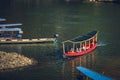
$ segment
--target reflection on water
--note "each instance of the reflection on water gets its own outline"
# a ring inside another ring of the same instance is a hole
[[[7,44],[9,45],[6,44],[4,45],[0,45],[0,50],[2,51],[9,52],[13,52],[22,53],[22,48],[27,47],[25,48],[30,47],[38,47],[36,46],[47,47],[45,46],[53,47],[55,45],[51,44]]]
[[[69,80],[73,80],[77,79],[78,76],[76,75],[82,74],[80,72],[76,70],[77,65],[78,66],[81,66],[92,69],[93,71],[94,69],[95,61],[94,60],[96,52],[97,51],[94,51],[89,54],[77,57],[78,58],[74,58],[69,61],[65,63],[63,63],[62,70],[62,74],[64,79],[63,80],[65,80],[65,79],[67,76],[71,76],[71,79]],[[88,77],[84,77],[85,80],[88,80]]]

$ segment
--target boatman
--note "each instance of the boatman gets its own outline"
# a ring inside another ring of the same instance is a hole
[[[53,41],[53,44],[56,44],[57,43],[57,39],[59,36],[59,34],[54,34],[55,41]]]
[[[59,36],[59,34],[54,34],[54,38],[56,38],[56,40]]]

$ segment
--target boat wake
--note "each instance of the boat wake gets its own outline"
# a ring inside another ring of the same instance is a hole
[[[108,43],[100,42],[99,42],[97,46],[106,46],[107,44]]]

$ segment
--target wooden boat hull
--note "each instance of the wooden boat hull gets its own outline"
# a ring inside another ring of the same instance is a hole
[[[95,43],[93,47],[92,45],[92,47],[80,52],[68,52],[64,53],[64,55],[70,57],[83,55],[89,53],[94,50],[97,46],[97,42],[96,45]]]

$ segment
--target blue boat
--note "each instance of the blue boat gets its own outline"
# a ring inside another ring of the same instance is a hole
[[[86,76],[90,78],[90,79],[97,80],[113,80],[113,79],[103,75],[91,70],[81,66],[77,66],[79,67],[76,67],[78,71],[79,71],[85,75]]]

